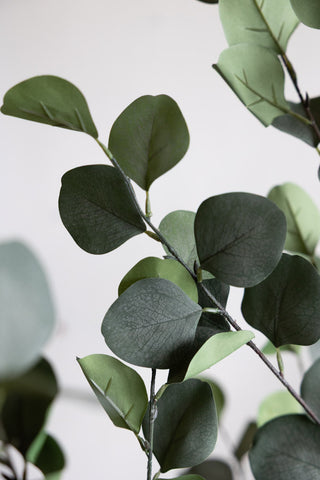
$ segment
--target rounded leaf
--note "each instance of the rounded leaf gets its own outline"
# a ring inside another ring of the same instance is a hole
[[[257,419],[257,423],[258,427],[262,427],[261,426],[274,418],[284,415],[289,414],[296,414],[304,412],[301,406],[293,396],[289,392],[285,390],[280,390],[282,391],[275,392],[265,398],[259,406]]]
[[[161,467],[162,473],[174,468],[189,467],[203,462],[213,450],[217,439],[217,416],[211,389],[208,384],[197,379],[190,379],[183,383],[168,385],[157,404],[158,413],[154,425],[154,446],[153,451]],[[149,438],[149,427],[146,415],[143,425],[145,438]]]
[[[102,406],[114,424],[119,427],[129,429],[137,433],[139,432],[148,403],[148,398],[144,382],[137,372],[111,356],[99,354],[95,354],[77,360],[90,385]]]
[[[132,364],[153,368],[170,368],[180,360],[181,351],[193,342],[198,321],[201,315],[201,307],[190,299],[178,286],[167,280],[159,278],[150,278],[138,281],[129,287],[113,304],[105,315],[102,326],[102,333],[109,348],[119,357]]]
[[[112,126],[109,139],[109,148],[126,174],[142,188],[148,191],[153,181],[165,173],[178,163],[184,157],[189,145],[189,135],[187,126],[179,107],[173,99],[166,95],[152,96],[148,95],[139,98],[129,105],[120,115]]]
[[[320,384],[319,380],[320,376],[320,359],[318,359],[309,369],[305,374],[301,386],[301,395],[306,402],[317,416],[320,417]]]
[[[305,415],[286,415],[275,419],[267,423],[259,429],[255,437],[253,446],[249,454],[250,464],[255,478],[259,480],[294,480],[309,479],[316,480],[320,479],[320,431],[319,426],[314,424]]]
[[[0,380],[9,379],[24,372],[34,364],[39,357],[45,343],[49,337],[54,327],[54,310],[47,280],[44,272],[39,262],[32,252],[24,245],[18,242],[9,242],[0,245],[0,376]]]
[[[204,475],[206,480],[233,480],[232,470],[228,464],[222,461],[213,459],[209,459],[202,463],[191,468],[188,472],[197,474]]]
[[[62,185],[59,198],[59,209],[62,222],[77,244],[85,251],[95,254],[104,254],[116,248],[134,236],[144,232],[146,228],[141,216],[128,191],[127,186],[121,175],[114,167],[103,165],[93,165],[76,168],[66,173],[62,178]]]
[[[320,15],[319,4],[318,0],[290,0],[294,11],[297,16],[301,22],[310,27],[320,29]]]
[[[41,432],[28,450],[26,457],[27,461],[38,467],[44,475],[46,480],[58,480],[61,472],[65,466],[65,459],[63,451],[55,439],[50,435],[44,432]]]
[[[292,256],[284,254],[276,268],[268,278],[254,287],[245,290],[242,306],[242,312],[247,322],[252,326],[265,334],[276,347],[289,344],[304,345],[309,345],[316,342],[320,337],[320,276],[311,264],[299,256]]]
[[[5,114],[37,122],[83,132],[88,134],[95,138],[98,138],[98,133],[91,117],[86,100],[80,90],[71,83],[61,78],[49,75],[44,75],[31,78],[20,83],[13,87],[6,93],[1,111]]]
[[[120,284],[118,290],[118,294],[120,295],[131,285],[137,281],[146,278],[164,278],[174,283],[182,289],[194,302],[198,302],[198,293],[196,283],[188,272],[180,263],[175,260],[167,259],[162,259],[154,257],[147,257],[139,262],[125,275]]]
[[[285,245],[286,249],[294,252],[298,252],[306,255],[313,256],[316,247],[320,238],[320,214],[319,210],[309,195],[300,187],[292,183],[284,183],[286,184],[276,186],[269,192],[268,197],[273,202],[284,212],[287,223],[287,235]]]
[[[257,195],[246,193],[228,193],[209,198],[201,204],[196,215],[195,224],[195,235],[200,262],[202,267],[227,284],[242,287],[255,285],[260,282],[270,274],[277,264],[281,256],[286,234],[286,222],[283,213],[271,202],[265,198]]]

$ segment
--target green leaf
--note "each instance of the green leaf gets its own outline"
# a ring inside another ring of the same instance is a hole
[[[303,410],[301,406],[291,394],[287,391],[280,391],[272,393],[265,398],[259,406],[257,420],[258,427],[262,427],[261,426],[274,418],[284,415],[289,414],[296,414],[303,413]]]
[[[301,257],[284,254],[277,267],[268,278],[258,285],[245,290],[242,306],[242,312],[247,322],[252,326],[265,334],[276,347],[289,344],[308,345],[316,342],[320,336],[320,277],[312,265]]]
[[[166,95],[152,96],[148,95],[139,98],[129,105],[120,115],[112,126],[109,139],[109,148],[126,174],[142,188],[147,191],[154,181],[173,167],[184,157],[189,145],[189,135],[187,126],[179,107],[173,99]]]
[[[256,422],[251,422],[247,424],[238,444],[238,445],[234,451],[234,455],[240,462],[243,457],[250,449],[252,445],[253,439],[257,431],[257,426]]]
[[[301,22],[310,27],[320,29],[320,17],[319,4],[318,0],[290,0],[294,11],[297,16]]]
[[[227,332],[219,333],[211,337],[198,351],[192,359],[189,365],[185,378],[188,379],[197,375],[220,361],[247,343],[254,338],[254,333],[247,331],[240,331],[238,332]]]
[[[178,477],[177,478],[176,476],[174,480],[205,480],[204,478],[198,475],[183,475]],[[162,478],[158,479],[161,480],[161,479]],[[200,0],[202,1],[204,0]]]
[[[215,406],[210,385],[195,378],[182,383],[169,385],[157,403],[158,413],[154,427],[154,446],[153,451],[161,467],[162,473],[174,468],[188,467],[203,462],[214,448],[217,437],[217,420]],[[145,438],[149,438],[147,415],[143,423]]]
[[[7,438],[7,442],[14,446],[25,456],[29,448],[43,427],[48,409],[56,395],[58,391],[57,384],[54,373],[49,363],[42,358],[33,368],[14,380],[3,384],[7,394],[1,413],[1,421]]]
[[[301,140],[313,147],[316,147],[319,143],[319,139],[311,125],[306,124],[299,119],[289,114],[285,114],[274,119],[272,126]],[[309,100],[309,107],[316,122],[319,126],[320,120],[320,96]],[[296,113],[307,120],[305,110],[301,104],[299,103],[288,102],[291,111]]]
[[[280,258],[286,236],[286,224],[284,215],[274,204],[265,198],[257,195],[246,193],[228,193],[209,198],[201,204],[196,215],[195,224],[195,234],[198,252],[202,267],[227,284],[237,286],[252,286],[262,281],[276,266]]]
[[[63,223],[77,244],[87,252],[95,254],[104,254],[118,247],[132,237],[144,232],[146,228],[138,210],[129,193],[126,185],[120,174],[114,167],[102,165],[92,165],[72,169],[62,177],[62,185],[59,200],[60,215]]]
[[[284,53],[289,39],[299,22],[291,7],[290,0],[258,0],[220,0],[219,5],[220,18],[223,26],[225,35],[230,46],[242,43],[250,43],[268,48],[273,50],[278,54]]]
[[[301,348],[301,346],[297,345],[284,345],[278,348],[281,352],[285,351],[295,353],[293,354],[299,355]],[[269,340],[262,349],[262,353],[266,355],[276,355],[277,353],[277,349]]]
[[[268,197],[273,202],[284,212],[287,222],[287,235],[285,244],[285,248],[290,251],[304,254],[312,257],[316,247],[320,238],[320,213],[317,207],[309,195],[300,187],[292,183],[286,183],[275,187],[269,192]]]
[[[218,460],[211,459],[207,460],[201,464],[193,467],[188,472],[193,473],[203,475],[206,480],[233,480],[232,471],[228,464],[222,461]]]
[[[4,103],[0,111],[5,114],[37,122],[83,132],[88,134],[95,138],[98,138],[98,133],[91,117],[86,100],[78,88],[69,82],[61,78],[49,75],[33,77],[18,84],[9,90],[4,97]]]
[[[54,312],[52,300],[46,277],[39,262],[32,252],[24,244],[17,242],[9,242],[0,245],[0,377],[0,381],[14,377],[29,369],[38,359],[45,343],[50,336],[54,326]]]
[[[218,0],[198,0],[204,3],[211,4],[216,4],[220,1]]]
[[[318,417],[320,417],[320,386],[319,382],[320,374],[320,359],[318,359],[309,369],[305,374],[301,386],[301,395],[306,402]]]
[[[38,467],[44,475],[46,480],[58,480],[65,465],[65,457],[59,445],[53,437],[45,432],[41,432],[29,449],[26,456],[27,461]]]
[[[260,480],[296,480],[309,479],[318,480],[320,477],[320,458],[319,454],[320,444],[320,431],[319,426],[314,424],[306,417],[302,415],[287,415],[275,419],[267,423],[259,429],[254,441],[254,445],[249,454],[250,464],[255,478]]]
[[[179,263],[175,260],[167,259],[163,260],[155,257],[147,257],[139,262],[125,275],[120,284],[118,290],[118,294],[120,295],[130,286],[137,281],[146,278],[164,278],[174,283],[179,287],[196,303],[198,302],[198,290],[195,282],[186,269]]]
[[[273,51],[257,45],[249,44],[238,44],[222,52],[217,63],[214,67],[248,109],[266,126],[270,125],[276,117],[290,112],[290,108],[284,97],[284,73],[280,62],[276,55]]]
[[[195,303],[177,286],[168,280],[152,278],[138,281],[129,287],[113,304],[105,315],[102,326],[102,333],[109,348],[122,359],[133,364],[153,368],[169,368],[179,361],[181,352],[188,344],[193,342],[197,324],[201,315],[201,307]]]
[[[94,354],[78,360],[84,374],[102,406],[107,413],[114,424],[119,427],[129,429],[137,433],[139,432],[148,403],[148,398],[144,382],[137,372],[116,359],[110,356],[99,354]]]

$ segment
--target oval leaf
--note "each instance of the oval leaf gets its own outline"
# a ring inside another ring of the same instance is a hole
[[[284,53],[289,39],[299,22],[292,8],[289,0],[267,0],[259,2],[256,0],[220,0],[219,5],[220,18],[224,29],[225,35],[230,46],[242,43],[250,43],[268,48],[273,50],[278,54]]]
[[[19,242],[8,242],[0,246],[0,306],[0,380],[9,379],[27,370],[39,357],[45,343],[53,330],[54,324],[54,311],[51,296],[46,278],[41,266],[36,258],[28,248]]]
[[[303,413],[302,407],[288,391],[279,391],[273,393],[267,397],[263,400],[259,407],[258,413],[257,420],[258,427],[262,427],[261,426],[274,418],[284,415],[289,414],[294,414]]]
[[[88,134],[95,138],[98,138],[98,133],[91,117],[86,100],[81,92],[71,83],[61,78],[54,76],[37,76],[24,81],[11,88],[6,94],[4,98],[4,103],[0,111],[5,114],[37,122],[83,132]]]
[[[313,256],[315,249],[320,238],[320,212],[308,194],[300,187],[292,183],[287,183],[275,187],[268,193],[268,198],[276,204],[285,214],[287,222],[287,235],[285,245],[286,249],[294,252],[298,252],[306,255]]]
[[[196,283],[186,269],[179,263],[175,260],[167,259],[161,259],[154,257],[147,257],[136,264],[126,275],[121,282],[118,289],[118,294],[120,295],[130,286],[137,281],[146,278],[164,278],[174,283],[184,291],[194,302],[198,302],[198,293]]]
[[[209,459],[211,460],[207,460],[201,464],[193,467],[188,472],[193,473],[204,475],[206,480],[233,480],[232,471],[228,464],[219,460]]]
[[[44,475],[45,479],[56,480],[60,479],[60,474],[65,465],[65,457],[59,445],[53,437],[42,431],[28,451],[26,457],[27,461],[38,467]]]
[[[318,417],[320,417],[320,385],[319,381],[320,375],[320,359],[313,364],[305,374],[301,386],[301,395],[306,402]]]
[[[126,174],[142,188],[148,191],[153,181],[165,173],[178,163],[184,157],[189,145],[189,135],[187,126],[179,107],[173,99],[165,95],[152,96],[148,95],[139,98],[129,105],[116,120],[111,129],[109,140],[109,148]]]
[[[174,480],[205,480],[204,478],[198,475],[185,475],[177,477],[176,476]],[[204,0],[200,0],[202,1]],[[159,480],[161,480],[160,478]]]
[[[306,417],[302,415],[287,415],[275,419],[269,422],[259,429],[254,441],[254,445],[249,454],[250,464],[255,478],[266,480],[291,480],[312,479],[316,480],[320,478],[320,458],[319,454],[320,446],[320,431],[319,426],[314,424]]]
[[[254,333],[247,331],[239,331],[237,332],[227,332],[219,333],[211,337],[198,351],[192,359],[189,365],[185,378],[186,379],[193,377],[214,365],[247,343],[254,338]]]
[[[66,173],[62,178],[62,185],[59,200],[59,211],[63,223],[77,244],[85,251],[95,254],[104,254],[116,248],[132,237],[146,231],[145,225],[129,193],[126,185],[120,174],[114,167],[102,165],[93,165],[76,168]]]
[[[265,334],[276,347],[293,343],[299,345],[309,345],[316,342],[320,336],[320,277],[312,265],[301,257],[284,254],[277,267],[269,277],[257,286],[245,290],[242,306],[242,312],[247,322],[252,326]]]
[[[195,303],[178,287],[168,280],[152,278],[141,280],[135,283],[124,292],[109,309],[105,316],[102,326],[102,333],[109,348],[122,359],[136,365],[154,368],[169,368],[179,362],[181,351],[189,344],[193,342],[197,324],[201,315],[201,307]]]
[[[320,29],[320,19],[319,2],[316,0],[290,0],[295,13],[301,22],[310,27]]]
[[[169,385],[157,403],[158,411],[154,426],[154,446],[153,451],[161,467],[162,473],[174,468],[188,467],[203,462],[214,448],[217,437],[217,419],[214,400],[210,386],[205,382],[195,379],[191,379],[183,383]],[[145,438],[149,438],[148,416],[146,415],[143,425]]]
[[[250,111],[266,126],[270,125],[275,118],[286,113],[290,113],[290,108],[284,97],[284,73],[281,64],[275,52],[260,46],[252,44],[238,44],[222,52],[217,63],[214,67],[234,92]]]
[[[137,372],[116,359],[110,356],[99,354],[94,354],[78,360],[82,370],[99,401],[104,409],[107,413],[114,424],[119,427],[129,429],[137,433],[139,432],[148,403],[148,398],[144,382]]]
[[[247,193],[228,193],[209,198],[201,204],[196,215],[195,224],[195,233],[198,252],[202,267],[227,284],[238,286],[252,286],[262,281],[276,266],[280,258],[286,236],[286,224],[284,215],[273,203],[263,197]]]

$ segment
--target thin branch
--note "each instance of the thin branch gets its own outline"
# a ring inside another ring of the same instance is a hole
[[[154,428],[154,424],[156,417],[157,411],[156,402],[155,389],[156,369],[152,369],[152,374],[150,391],[149,412],[149,436],[148,440],[149,444],[148,456],[147,473],[147,480],[152,480],[152,470],[153,448]]]

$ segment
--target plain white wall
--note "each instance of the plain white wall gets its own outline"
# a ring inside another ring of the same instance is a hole
[[[203,4],[195,0],[92,0],[88,2],[81,0],[2,0],[0,8],[0,54],[1,64],[0,91],[2,95],[15,84],[31,76],[49,74],[61,76],[76,84],[86,97],[102,141],[106,142],[112,122],[128,104],[141,95],[167,93],[177,101],[188,123],[191,139],[189,151],[179,165],[155,182],[151,189],[153,219],[156,225],[169,212],[176,209],[195,210],[204,199],[215,194],[232,191],[246,191],[264,195],[272,186],[287,181],[296,182],[308,191],[319,205],[317,172],[318,160],[316,152],[306,145],[271,128],[266,129],[248,112],[211,67],[226,46],[216,6]],[[115,479],[145,479],[146,460],[133,435],[112,425],[98,404],[91,400],[89,388],[74,358],[93,353],[109,353],[99,332],[103,316],[117,295],[117,287],[122,277],[138,260],[149,255],[162,255],[162,249],[145,236],[136,237],[108,255],[96,256],[85,253],[73,241],[60,222],[57,205],[61,176],[69,169],[85,164],[104,163],[106,159],[91,138],[85,135],[0,115],[1,166],[0,187],[0,240],[16,238],[26,241],[42,260],[50,279],[57,309],[57,326],[55,334],[46,348],[46,354],[52,360],[61,384],[62,394],[52,411],[49,428],[63,444],[68,458],[68,466],[64,478],[75,480],[94,477]],[[210,376],[221,383],[227,395],[227,407],[222,424],[235,444],[247,420],[255,416],[259,402],[267,394],[281,387],[250,349],[244,347],[210,371]],[[302,87],[312,95],[317,95],[319,71],[316,31],[300,26],[290,42],[289,55],[298,72]],[[245,328],[239,309],[242,290],[233,289],[229,309]],[[300,383],[292,358],[287,357],[289,378],[296,387]],[[226,443],[220,437],[215,455],[228,458]],[[150,375],[146,369],[138,369],[149,384]],[[72,389],[83,393],[78,398],[73,396]],[[295,100],[294,92],[288,87],[289,96]],[[143,193],[137,188],[139,198],[143,201]],[[257,343],[263,343],[261,336],[257,335]],[[166,379],[163,372],[158,379]]]

